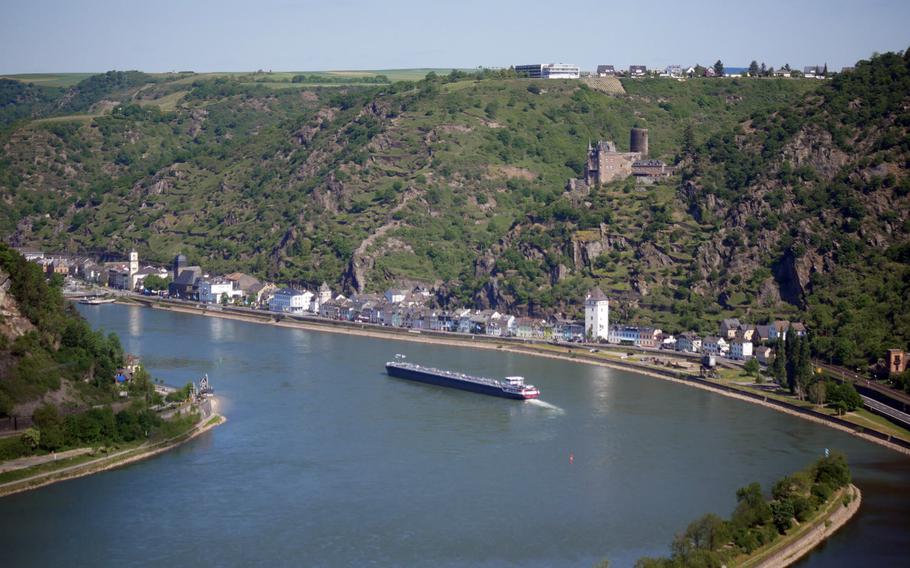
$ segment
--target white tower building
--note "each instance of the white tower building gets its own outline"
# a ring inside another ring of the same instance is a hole
[[[129,254],[129,272],[131,276],[136,274],[139,269],[139,256],[137,251],[132,250]]]
[[[609,300],[599,288],[595,288],[588,293],[585,299],[585,335],[593,340],[597,340],[601,339],[607,342],[609,331]]]

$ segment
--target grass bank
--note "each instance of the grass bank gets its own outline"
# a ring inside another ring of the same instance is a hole
[[[43,463],[34,467],[10,471],[0,474],[0,497],[38,488],[54,483],[105,471],[149,458],[174,448],[195,438],[226,421],[225,417],[216,413],[197,422],[187,429],[163,440],[131,444],[112,453],[107,453],[102,449],[68,459]],[[99,457],[98,453],[106,454]]]

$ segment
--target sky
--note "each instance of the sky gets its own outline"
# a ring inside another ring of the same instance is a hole
[[[591,1],[491,0],[324,0],[0,0],[0,73],[81,72],[136,69],[151,72],[178,71],[309,71],[343,69],[449,68],[504,67],[524,63],[565,62],[591,70],[598,64],[665,66],[669,64],[711,64],[719,58],[729,67],[747,66],[753,59],[775,67],[826,64],[834,71],[878,52],[902,51],[910,47],[910,0],[765,0],[757,2],[706,0]]]

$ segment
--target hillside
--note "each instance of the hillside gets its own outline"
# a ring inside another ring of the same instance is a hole
[[[812,323],[828,337],[847,326],[825,321],[819,307],[857,300],[857,289],[830,281],[850,276],[860,288],[878,269],[854,270],[869,248],[904,268],[906,237],[906,95],[904,58],[891,54],[858,66],[855,73],[830,81],[767,79],[623,80],[624,94],[607,94],[576,81],[533,81],[510,78],[507,73],[429,75],[424,80],[376,86],[262,82],[255,76],[108,76],[63,89],[24,85],[32,112],[10,111],[0,164],[0,230],[12,243],[61,250],[123,253],[135,245],[143,258],[165,262],[179,251],[214,271],[244,270],[271,279],[314,286],[324,280],[344,285],[350,291],[378,291],[394,282],[420,282],[436,286],[440,304],[469,303],[532,313],[575,312],[586,288],[596,283],[617,300],[616,319],[655,322],[671,330],[704,327],[730,313],[757,320],[809,310]],[[651,155],[681,166],[684,175],[649,186],[619,181],[581,196],[564,192],[566,180],[581,173],[589,140],[612,139],[625,151],[633,125],[650,129]],[[859,345],[832,357],[873,356],[885,340]],[[874,303],[883,307],[900,290],[886,284]],[[861,207],[865,215],[849,233],[844,224]]]
[[[0,417],[12,414],[29,417],[38,400],[46,400],[58,406],[81,408],[100,402],[109,402],[113,396],[111,385],[116,370],[122,363],[123,353],[116,335],[107,336],[92,330],[72,306],[64,301],[57,284],[48,284],[38,266],[29,262],[0,242]]]

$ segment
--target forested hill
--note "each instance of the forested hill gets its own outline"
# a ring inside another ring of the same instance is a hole
[[[59,288],[62,278],[48,283],[39,267],[0,242],[0,417],[11,414],[18,405],[27,405],[43,398],[57,405],[78,408],[100,402],[109,402],[113,394],[111,387],[116,370],[122,364],[123,354],[118,338],[93,331],[72,305],[64,301]],[[32,410],[21,410],[14,414],[29,416]]]
[[[903,55],[890,53],[857,64],[854,71],[838,76],[794,106],[756,115],[731,132],[712,136],[695,157],[689,159],[682,192],[696,218],[715,227],[716,237],[696,254],[699,271],[692,288],[710,297],[733,298],[745,304],[756,298],[773,303],[783,300],[805,309],[814,336],[813,347],[818,354],[856,367],[881,354],[887,346],[906,347],[910,339],[910,161],[910,51]]]
[[[597,283],[615,300],[616,321],[656,323],[665,329],[710,328],[721,316],[738,315],[759,323],[773,316],[798,316],[807,306],[819,330],[848,329],[847,322],[824,322],[814,306],[833,306],[842,299],[824,296],[835,290],[857,300],[858,287],[829,284],[839,274],[865,279],[855,268],[869,247],[903,267],[900,245],[906,242],[907,206],[886,210],[885,202],[906,203],[906,136],[899,84],[907,74],[904,56],[889,54],[857,66],[856,72],[829,81],[774,79],[623,80],[624,92],[601,92],[598,82],[517,79],[505,73],[430,75],[422,81],[377,85],[320,85],[261,74],[210,76],[189,74],[121,77],[111,74],[68,116],[61,97],[77,98],[72,89],[53,93],[26,86],[28,99],[52,99],[26,118],[19,112],[4,136],[0,167],[0,230],[12,243],[60,250],[125,252],[135,245],[143,258],[164,262],[180,251],[212,271],[244,270],[274,280],[313,286],[324,280],[352,291],[378,291],[393,283],[424,283],[436,287],[441,305],[468,304],[505,308],[516,313],[576,313],[585,290]],[[565,192],[566,181],[582,172],[588,142],[608,138],[627,151],[632,126],[649,128],[651,156],[680,165],[684,175],[646,186],[623,180],[589,192]],[[861,344],[854,336],[855,352],[873,358],[887,339]],[[871,125],[893,125],[897,143],[885,149],[892,130]],[[841,121],[862,108],[862,122]],[[873,311],[886,305],[876,296]]]

